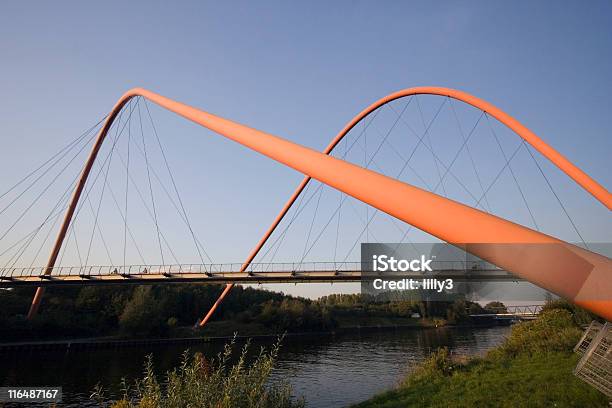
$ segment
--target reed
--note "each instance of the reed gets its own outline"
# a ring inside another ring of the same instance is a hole
[[[101,386],[96,387],[91,398],[98,401],[102,407],[119,408],[159,408],[202,407],[227,408],[234,407],[283,408],[304,407],[304,401],[293,398],[290,385],[285,382],[270,382],[270,376],[279,352],[282,337],[269,349],[261,348],[255,358],[249,358],[250,342],[245,343],[235,359],[236,338],[225,345],[224,350],[211,360],[206,359],[201,353],[192,353],[185,351],[180,365],[167,373],[161,383],[155,373],[152,355],[145,360],[143,377],[130,384],[122,380],[123,396],[118,400],[109,402]]]

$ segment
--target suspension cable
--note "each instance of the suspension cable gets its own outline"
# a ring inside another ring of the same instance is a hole
[[[125,188],[125,205],[124,230],[123,253],[123,265],[125,271],[126,265],[127,234],[128,207],[129,180],[130,176],[129,172],[130,162],[130,155],[131,133],[131,117],[133,110],[133,105],[131,99],[129,102],[129,111],[128,128],[127,151],[126,177]]]
[[[140,200],[151,219],[153,219],[153,215],[144,197],[135,180],[130,176],[129,179]],[[169,250],[171,252],[172,256],[177,264],[180,264],[175,254],[165,236],[163,232],[160,227],[160,235],[162,240]],[[125,169],[126,164],[120,152],[117,150],[117,156]],[[129,231],[129,225],[128,227],[128,233]]]
[[[112,154],[115,150],[116,145],[119,139],[123,134],[128,123],[131,117],[131,111],[127,118],[123,123],[123,127],[121,124],[124,114],[123,109],[119,114],[117,122],[116,120],[115,133],[115,138],[109,133],[107,134],[112,142],[110,150],[100,165],[93,181],[88,180],[84,198],[80,200],[77,207],[74,215],[72,218],[67,234],[67,245],[63,246],[59,263],[61,266],[71,235],[74,235],[74,230],[76,227],[78,219],[85,202],[89,200],[90,195],[94,188],[94,187],[103,171],[106,164],[111,158]]]
[[[433,162],[439,179],[442,186],[442,191],[444,196],[448,196],[447,195],[438,164],[438,162],[435,157],[434,152],[433,146],[429,132],[429,127],[431,127],[426,125],[419,98],[415,96],[416,102],[423,127],[426,131],[424,132],[426,140],[429,144],[429,149],[432,153]],[[428,143],[423,143],[426,144]]]
[[[54,209],[50,212],[51,216],[46,218],[39,226],[35,228],[27,234],[0,253],[0,257],[4,256],[4,255],[10,251],[18,245],[27,240],[32,241],[32,236],[36,236],[41,229],[52,219],[56,218],[68,207],[66,205],[60,209],[53,214]],[[76,182],[78,175],[77,175],[68,186],[58,200],[58,203],[60,203],[64,197],[66,202],[67,201],[69,193]],[[9,261],[5,266],[5,269],[11,261],[15,255],[9,259]],[[57,202],[55,208],[57,207]],[[21,249],[17,250],[20,251]]]
[[[451,171],[451,169],[461,152],[464,147],[468,142],[478,125],[483,115],[482,116],[482,112],[478,119],[451,162],[440,180],[434,188],[432,192],[435,193],[441,185],[443,187],[443,182],[446,177]],[[363,230],[357,238],[351,247],[344,260],[345,262],[352,252],[363,233]],[[445,99],[440,105],[429,126],[433,123],[439,114],[447,99]],[[369,220],[367,224],[369,225],[374,218],[380,211],[376,209]],[[400,171],[396,178],[400,178],[407,166],[405,164]],[[418,147],[418,142],[417,145],[410,155],[408,160],[410,160]],[[411,228],[413,226],[409,226],[407,233]],[[430,128],[428,126],[427,130]],[[478,205],[478,201],[476,205]]]
[[[188,221],[183,214],[180,209],[178,205],[167,188],[159,175],[156,171],[154,167],[149,164],[148,169],[157,181],[162,188],[163,191],[182,221],[184,222],[187,227]],[[138,153],[144,158],[144,153],[138,144],[134,144]],[[196,235],[196,242],[204,252],[205,250],[202,244]],[[119,152],[118,153],[120,158],[123,159]],[[137,187],[134,181],[131,182]]]
[[[153,215],[138,185],[131,175],[130,175],[129,179],[140,200],[151,219],[154,219]],[[167,241],[163,232],[160,227],[160,235],[162,239],[172,254],[172,256],[177,264],[180,264],[168,241]],[[121,163],[124,168],[126,167],[126,163],[123,157],[118,150],[117,155]]]
[[[159,137],[148,106],[146,99],[142,99],[145,101],[145,106],[159,147],[167,170],[171,180],[173,187],[186,220],[188,228],[193,240],[202,263],[205,264],[204,260],[202,256],[202,251],[211,263],[213,263],[212,259],[204,249],[203,247],[201,251],[197,240],[188,217],[180,195],[173,175],[171,170],[164,150],[161,141]]]
[[[445,98],[438,107],[436,112],[430,121],[426,128],[424,133],[419,137],[417,143],[404,163],[404,164],[398,173],[396,178],[402,177],[401,176],[407,167],[409,162],[412,158],[416,152],[420,144],[426,145],[422,141],[432,125],[439,115],[442,109],[445,105],[447,101]],[[347,262],[346,261],[352,252],[360,238],[363,234],[363,229],[357,238],[344,258],[343,262]],[[379,211],[378,209],[374,209],[372,216],[368,219],[368,224],[372,221]],[[401,112],[397,116],[399,121],[402,116]],[[434,189],[434,192],[439,187],[440,183],[438,183]],[[391,107],[394,112],[395,110]]]
[[[482,192],[484,192],[483,184],[475,163],[473,156],[470,149],[469,144],[466,144],[465,148],[470,161],[478,183]],[[450,97],[446,97],[450,99],[450,106],[462,139],[465,140],[465,135],[457,114],[453,101]],[[485,195],[485,200],[486,208],[488,208],[488,212],[491,213],[491,207],[489,201]]]
[[[336,264],[337,254],[338,245],[339,239],[340,225],[341,215],[341,211],[339,211],[337,216],[336,233],[334,249],[334,254],[333,258],[334,262],[334,266]],[[339,191],[339,204],[340,202],[341,204],[344,193],[341,191]],[[346,154],[347,143],[344,139],[343,141],[345,152],[345,156]],[[336,266],[333,267],[336,269]]]
[[[402,123],[414,134],[418,141],[408,158],[403,158],[404,165],[410,169],[421,179],[420,175],[409,164],[418,147],[422,144],[425,148],[429,150],[445,171],[447,171],[451,176],[464,191],[476,202],[477,198],[465,184],[461,180],[430,147],[423,141],[424,137],[424,134],[420,135],[402,118]],[[425,184],[430,192],[433,190],[429,184],[425,182]],[[391,109],[398,115],[400,114],[394,109],[392,105],[389,105]],[[437,116],[437,115],[430,122],[430,127]],[[395,154],[401,155],[397,150]],[[438,115],[442,106],[442,104],[439,108]],[[446,99],[442,102],[446,104]]]
[[[367,156],[368,158],[367,149],[367,133],[365,127],[365,122],[364,124],[364,138],[363,136],[364,145],[363,149],[364,151],[363,160],[363,164],[365,168],[368,168],[369,166],[367,162]],[[369,206],[366,204],[364,204],[365,209],[366,221],[368,218],[369,210]],[[369,230],[367,224],[365,225],[366,231],[366,243],[368,240],[368,235]],[[412,99],[411,98],[408,102],[409,105]]]
[[[307,205],[314,196],[318,190],[318,187],[315,191],[306,202],[302,207],[302,205],[306,196],[308,195],[308,190],[310,189],[311,183],[308,183],[299,198],[297,205],[294,210],[291,218],[287,224],[274,240],[268,247],[266,251],[260,257],[262,262],[271,251],[272,249],[276,248],[273,253],[268,263],[272,263],[276,256],[276,254],[284,241],[286,235],[289,229],[297,217]]]
[[[320,189],[320,190],[313,215],[310,225],[305,243],[301,261],[298,263],[301,265],[305,256],[312,231],[316,217],[318,212],[319,206],[324,189],[324,187]]]
[[[540,231],[539,227],[532,211],[528,203],[525,195],[511,166],[508,162],[508,167],[510,173],[521,196],[524,204],[529,213],[536,230]],[[499,139],[491,124],[488,114],[487,115],[485,111],[485,118],[489,128],[503,157],[507,163],[508,159]]]
[[[109,265],[114,265],[110,251],[101,229],[100,223],[97,223],[97,224],[96,228],[100,237],[101,241],[103,245],[109,261]],[[95,214],[93,206],[89,197],[87,199],[92,216]]]
[[[291,219],[288,223],[278,235],[271,245],[270,244],[262,257],[263,260],[276,245],[276,249],[273,254],[271,260],[274,259],[287,234],[288,231],[292,224],[322,187],[320,183],[302,207],[302,202],[303,202],[311,183],[308,183],[305,189],[300,196],[297,207]],[[373,113],[367,125],[353,141],[350,146],[347,147],[347,142],[344,138],[345,148],[345,152],[341,157],[343,160],[361,138],[366,130],[376,118],[385,106],[382,106]],[[339,206],[341,206],[344,201],[342,198]]]
[[[572,218],[558,195],[554,189],[552,185],[539,163],[536,159],[528,145],[527,145],[523,139],[522,143],[525,147],[529,153],[537,167],[539,171],[542,175],[546,182],[546,183],[553,194],[568,219],[574,230],[580,239],[585,248],[589,250],[589,248],[582,235],[578,229]]]
[[[156,231],[162,264],[165,265],[165,261],[162,246],[159,226],[155,201],[153,192],[149,166],[149,162],[148,157],[145,140],[143,127],[142,120],[140,104],[137,104],[140,127],[144,154],[145,159],[147,176],[150,196],[153,212]]]
[[[498,172],[491,183],[487,187],[484,192],[481,196],[477,201],[476,206],[478,206],[488,192],[500,177],[505,169],[513,159],[518,152],[522,146],[520,143],[508,159],[504,165]],[[402,243],[414,226],[409,225],[401,240],[399,241],[398,245]]]
[[[404,106],[401,112],[400,116],[397,117],[385,136],[378,145],[376,149],[372,154],[367,164],[368,168],[382,147],[385,141],[397,125],[401,117],[404,113],[409,105],[412,99]],[[341,208],[345,200],[342,200],[338,208],[334,212],[322,229],[315,240],[313,242],[306,254],[302,259],[301,263],[308,253],[309,253],[320,238],[333,219]],[[365,231],[368,227],[369,223],[368,221],[362,231]],[[376,214],[376,210],[373,214],[373,216]],[[346,258],[342,261],[345,262]]]
[[[53,217],[53,213],[54,213],[58,206],[61,206],[62,202],[67,202],[69,198],[69,192],[73,184],[76,182],[76,177],[58,200],[55,205],[43,221],[29,236],[21,246],[8,260],[4,266],[6,269],[10,263],[11,264],[10,268],[13,268],[29,247],[32,243],[38,234],[49,221]],[[59,221],[59,217],[55,217],[54,226],[58,219]],[[3,254],[13,248],[13,246],[3,253]]]
[[[85,143],[70,160],[54,177],[51,181],[35,198],[30,204],[17,218],[11,225],[0,237],[0,241],[6,237],[13,229],[20,221],[40,199],[46,192],[59,178],[63,174],[73,161],[77,158],[87,145]]]
[[[104,181],[102,185],[101,190],[100,196],[94,218],[94,222],[85,260],[85,264],[87,265],[89,260],[92,245],[94,237],[96,230],[99,225],[98,223],[99,215],[102,204],[109,172],[112,161],[112,158],[115,146],[115,143],[113,143],[111,148],[110,157],[106,166],[104,177]],[[91,202],[88,195],[87,199],[91,208]],[[111,259],[111,263],[112,265],[112,260],[109,253],[109,259]],[[101,232],[98,227],[101,236],[102,236]]]
[[[69,149],[65,151],[44,171],[37,177],[22,191],[0,210],[0,215],[7,211],[10,207],[14,204],[39,181],[52,170],[55,166],[61,162],[64,157],[73,150],[73,148],[79,144],[75,144]],[[95,136],[93,133],[77,153],[77,156]],[[11,188],[7,193],[11,191],[14,188]],[[51,185],[55,179],[50,182]],[[83,139],[79,140],[82,141]]]
[[[54,159],[65,151],[70,151],[81,141],[88,135],[104,121],[108,115],[106,115],[87,130],[80,135],[74,139],[61,149],[40,165],[29,173],[3,193],[0,195],[0,199],[1,199],[23,183],[33,175],[43,168]],[[44,171],[47,172],[54,167],[57,162],[56,162]],[[28,190],[32,185],[29,185],[24,192]],[[0,213],[4,212],[4,208]]]

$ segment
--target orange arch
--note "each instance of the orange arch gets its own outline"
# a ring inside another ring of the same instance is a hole
[[[140,88],[132,89],[122,96],[114,107],[101,130],[83,169],[50,256],[45,273],[51,273],[87,178],[107,133],[122,107],[133,97],[142,96],[161,106],[209,129],[301,172],[306,175],[271,227],[260,241],[245,263],[243,269],[249,264],[288,210],[311,177],[331,186],[448,242],[459,245],[469,243],[549,243],[562,244],[565,250],[587,259],[594,267],[577,278],[568,271],[561,277],[570,279],[565,283],[556,276],[535,270],[532,265],[517,263],[516,253],[491,253],[480,247],[470,247],[468,251],[555,293],[575,301],[612,321],[612,284],[609,279],[610,259],[574,246],[528,228],[439,196],[377,173],[327,155],[357,122],[378,107],[400,97],[419,94],[429,94],[446,96],[460,100],[487,112],[513,130],[610,209],[612,201],[610,194],[604,188],[513,118],[488,103],[463,92],[444,88],[423,87],[409,89],[392,94],[370,106],[349,123],[322,153],[208,113]],[[39,287],[30,308],[29,318],[37,312],[43,292]],[[202,323],[203,325],[232,286],[228,286]],[[556,264],[561,254],[555,253],[546,259]]]
[[[612,197],[606,189],[542,140],[530,130],[512,117],[493,105],[468,93],[452,89],[440,87],[416,87],[398,91],[380,99],[368,106],[346,124],[323,151],[324,154],[329,154],[355,126],[370,114],[381,107],[397,99],[414,95],[425,94],[449,97],[471,105],[486,112],[508,127],[535,148],[609,209],[612,205]],[[249,255],[243,265],[241,270],[245,270],[254,259],[308,184],[312,178],[307,174],[294,191],[269,228]],[[220,304],[232,289],[233,284],[227,284],[224,290],[208,312],[199,323],[201,327],[208,322]]]
[[[487,102],[463,91],[440,87],[415,87],[393,93],[377,101],[365,109],[349,122],[330,144],[324,153],[329,154],[333,149],[352,128],[364,118],[378,108],[392,101],[406,96],[424,94],[446,96],[463,102],[473,106],[487,113],[512,130],[554,164],[610,210],[612,210],[612,195],[601,185],[526,127],[502,110]]]

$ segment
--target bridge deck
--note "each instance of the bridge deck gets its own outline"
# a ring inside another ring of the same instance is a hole
[[[360,282],[364,276],[373,277],[372,271],[364,274],[357,263],[350,268],[346,265],[337,269],[315,265],[301,269],[298,265],[276,264],[272,267],[256,266],[242,273],[238,264],[232,268],[195,265],[177,265],[162,267],[78,267],[55,268],[49,275],[41,268],[17,269],[0,271],[0,288],[24,286],[79,285],[112,284],[186,283],[202,283],[215,284],[238,283],[288,283],[311,282]],[[444,269],[431,273],[411,272],[387,273],[380,275],[387,279],[410,278],[414,279],[433,278],[443,279],[451,278],[457,281],[521,281],[521,279],[501,269],[485,270]]]

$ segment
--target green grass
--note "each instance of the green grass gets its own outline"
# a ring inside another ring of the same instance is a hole
[[[361,408],[370,407],[575,407],[608,407],[608,400],[604,395],[574,376],[572,372],[580,357],[572,352],[572,347],[579,339],[581,332],[575,321],[575,315],[564,309],[553,309],[545,311],[536,321],[520,323],[514,327],[508,339],[501,345],[487,354],[484,358],[472,359],[462,363],[456,362],[446,349],[439,350],[424,362],[395,389],[378,395],[356,406]]]
[[[378,395],[356,407],[410,407],[414,406],[439,407],[607,407],[607,400],[603,395],[573,376],[572,370],[578,360],[579,356],[566,353],[552,353],[535,357],[525,355],[499,363],[482,360],[473,362],[449,376],[430,376],[421,378],[397,389]]]

